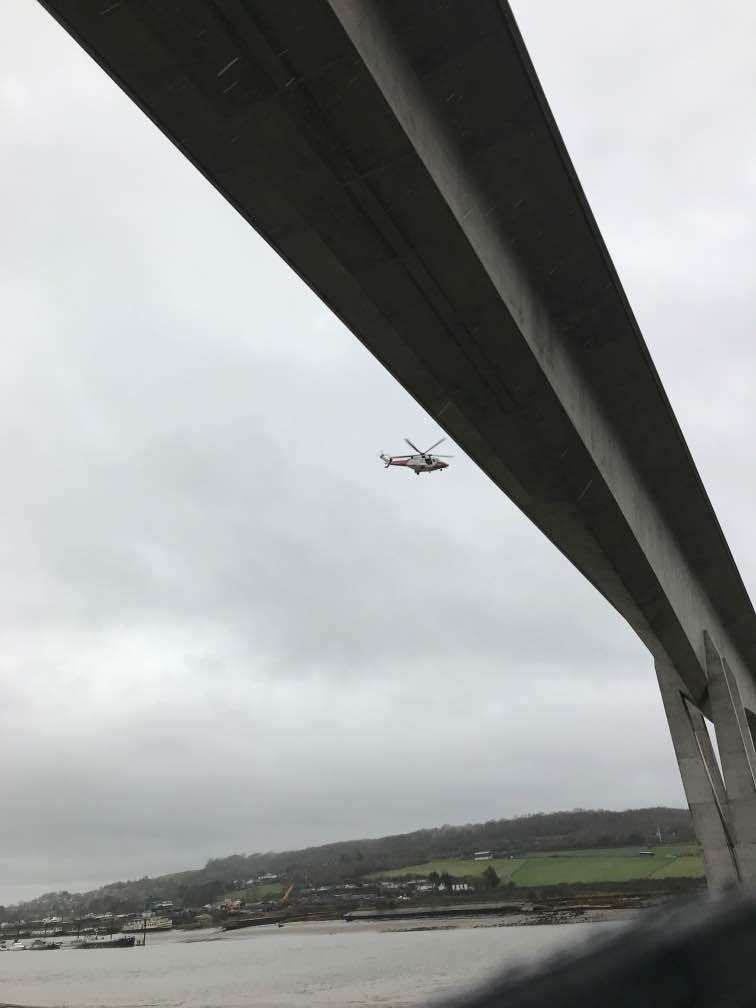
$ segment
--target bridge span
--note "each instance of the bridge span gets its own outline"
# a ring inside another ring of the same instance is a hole
[[[756,615],[540,87],[511,10],[503,0],[222,0],[39,0],[457,442],[627,620],[653,656],[685,790],[713,889],[756,880]],[[715,759],[703,715],[714,723],[723,772]]]

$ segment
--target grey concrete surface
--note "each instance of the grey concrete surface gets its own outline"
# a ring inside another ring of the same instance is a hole
[[[729,815],[735,842],[735,854],[742,879],[756,879],[756,751],[736,680],[726,659],[719,654],[709,635],[704,633],[711,710],[728,798]]]
[[[756,616],[548,107],[509,7],[498,0],[329,0],[184,0],[181,5],[40,0],[480,466],[621,613],[659,662],[674,668],[687,698],[711,714],[704,629],[727,662],[744,710],[756,711]]]
[[[711,889],[720,893],[741,882],[741,870],[732,825],[727,793],[703,716],[685,695],[683,683],[668,659],[661,657],[655,660],[658,681],[676,756],[695,830],[703,849],[707,879]]]

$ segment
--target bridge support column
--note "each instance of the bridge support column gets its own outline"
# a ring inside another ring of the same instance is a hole
[[[655,667],[669,727],[695,832],[702,847],[708,884],[712,891],[719,892],[738,884],[741,877],[729,815],[727,795],[703,716],[684,692],[683,683],[668,658],[664,656],[655,659]]]
[[[735,844],[735,853],[742,881],[756,885],[756,751],[745,711],[735,679],[725,657],[719,653],[709,635],[705,631],[704,636],[709,701],[715,728],[727,796],[730,821]]]

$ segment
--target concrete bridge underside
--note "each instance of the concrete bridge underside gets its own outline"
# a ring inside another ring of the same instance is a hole
[[[756,761],[751,726],[756,720],[756,615],[560,137],[509,7],[500,0],[230,0],[40,0],[44,5],[495,482],[629,622],[653,656],[689,803],[713,888],[756,879]],[[721,776],[701,712],[714,722],[723,770]]]

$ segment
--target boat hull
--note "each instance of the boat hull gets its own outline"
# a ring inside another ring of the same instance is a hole
[[[134,934],[120,937],[98,941],[94,940],[90,941],[86,940],[75,943],[72,947],[82,949],[124,948],[133,947],[136,941]]]

